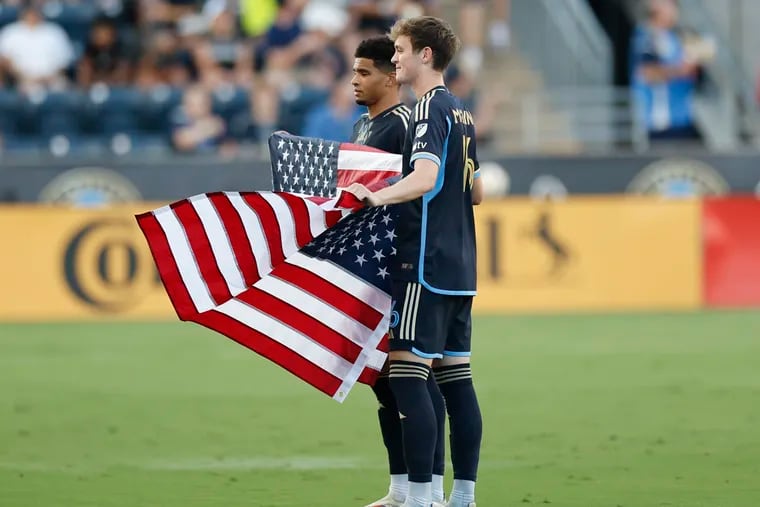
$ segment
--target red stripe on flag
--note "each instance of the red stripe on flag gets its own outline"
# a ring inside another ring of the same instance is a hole
[[[194,321],[222,334],[265,357],[330,396],[334,395],[341,385],[342,381],[301,356],[294,351],[265,335],[218,311],[213,310],[197,315]]]
[[[363,383],[369,385],[374,385],[380,372],[371,368],[364,368],[358,379],[358,382]]]
[[[188,320],[198,313],[179,272],[165,233],[158,221],[151,211],[137,216],[138,224],[146,238],[152,255],[167,293],[178,316],[182,320]]]
[[[305,246],[313,239],[313,235],[311,234],[310,221],[311,220],[307,206],[303,199],[291,194],[285,193],[276,193],[276,195],[283,199],[290,209],[292,214],[295,225],[296,242],[299,248]]]
[[[271,274],[317,297],[370,329],[375,329],[384,316],[352,294],[346,292],[308,270],[288,263],[284,263]]]
[[[399,172],[391,171],[365,171],[349,169],[340,169],[338,172],[338,177],[337,186],[340,188],[345,188],[355,182],[359,182],[368,187],[384,181],[389,178],[401,175]]]
[[[184,230],[199,269],[211,296],[218,305],[233,297],[220,270],[205,229],[196,210],[188,200],[183,200],[171,205]]]
[[[236,259],[239,268],[242,273],[246,286],[250,286],[260,279],[258,267],[242,219],[235,208],[226,195],[220,192],[215,192],[208,195],[222,222]]]
[[[339,151],[355,151],[372,152],[388,154],[388,152],[375,148],[370,146],[350,143],[341,143],[339,147]]]
[[[270,258],[272,266],[276,266],[284,260],[281,232],[275,212],[271,206],[262,196],[257,193],[245,193],[241,195],[246,203],[250,206],[261,222],[262,228],[269,247]]]
[[[344,214],[340,211],[328,211],[325,215],[325,222],[328,228],[332,227],[340,221]]]
[[[252,287],[236,297],[238,299],[272,317],[322,345],[328,350],[352,363],[355,362],[361,351],[360,347],[347,338],[301,310],[256,287]]]

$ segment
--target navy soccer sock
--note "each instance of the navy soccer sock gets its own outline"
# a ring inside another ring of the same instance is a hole
[[[392,361],[390,363],[390,386],[393,392],[401,421],[405,461],[411,489],[411,483],[430,483],[432,479],[433,459],[437,436],[437,425],[435,412],[427,384],[430,368],[424,364],[407,361]]]
[[[429,375],[427,384],[436,418],[437,432],[437,438],[435,448],[433,466],[433,474],[443,476],[445,471],[445,428],[446,408],[443,396],[433,375]]]
[[[469,364],[460,364],[435,368],[435,376],[446,403],[446,409],[449,415],[451,452],[451,456],[455,479],[471,481],[476,481],[482,433],[482,420],[480,410],[472,380],[471,368]]]
[[[384,444],[387,450],[389,466],[389,471],[391,475],[407,474],[407,472],[404,455],[401,423],[396,402],[390,387],[389,377],[384,375],[379,377],[373,387],[373,390],[379,403],[378,414],[379,423]]]

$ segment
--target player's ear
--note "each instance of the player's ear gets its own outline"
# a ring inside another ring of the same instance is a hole
[[[424,64],[431,63],[433,58],[432,49],[428,46],[424,47],[421,52],[422,61]]]
[[[389,73],[388,73],[386,81],[385,86],[391,88],[398,86],[398,84],[396,78],[396,73],[397,72],[393,71]]]

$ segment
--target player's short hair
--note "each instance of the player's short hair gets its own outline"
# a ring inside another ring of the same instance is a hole
[[[460,47],[460,41],[449,23],[441,19],[429,16],[398,20],[391,30],[390,37],[394,41],[401,36],[409,37],[414,51],[418,52],[426,47],[430,47],[433,53],[433,68],[438,71],[443,72],[447,67]]]
[[[375,67],[383,72],[388,73],[395,71],[395,66],[391,61],[392,57],[395,52],[394,43],[387,35],[379,35],[363,40],[356,49],[354,55],[355,58],[365,58],[373,61]]]

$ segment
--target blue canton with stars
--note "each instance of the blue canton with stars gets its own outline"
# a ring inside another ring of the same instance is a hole
[[[378,207],[363,209],[344,218],[340,222],[323,233],[303,248],[301,252],[310,256],[330,261],[390,294],[391,290],[389,267],[389,261],[396,253],[394,242],[396,235],[392,208]]]
[[[294,136],[286,133],[273,133],[268,140],[271,160],[273,185],[273,191],[278,191],[304,194],[322,197],[335,197],[337,188],[337,168],[340,143],[321,139]]]

